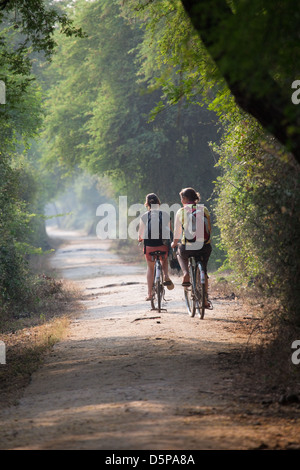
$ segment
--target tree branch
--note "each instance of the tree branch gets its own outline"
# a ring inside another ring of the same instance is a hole
[[[0,10],[4,10],[10,2],[12,0],[4,0],[0,1]]]
[[[300,164],[300,136],[298,130],[300,126],[300,108],[291,103],[291,91],[289,87],[282,88],[273,79],[269,70],[265,70],[263,63],[258,63],[253,56],[252,63],[257,63],[260,79],[267,91],[264,97],[258,97],[249,85],[251,78],[248,70],[243,70],[233,56],[235,48],[229,48],[228,37],[225,39],[226,22],[232,19],[233,15],[225,0],[181,0],[183,5],[203,43],[218,67],[235,99],[237,104],[246,112],[255,117],[257,121],[294,155]],[[244,72],[244,79],[236,80],[236,70],[240,70],[238,76],[242,78]],[[248,45],[244,43],[237,45],[241,48]],[[228,63],[232,64],[231,69],[228,67]],[[292,135],[291,129],[296,129]],[[245,55],[249,53],[247,48]]]

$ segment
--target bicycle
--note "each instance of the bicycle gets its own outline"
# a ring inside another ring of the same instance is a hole
[[[162,251],[154,251],[149,253],[152,257],[153,261],[155,260],[154,276],[153,282],[152,293],[151,306],[151,310],[157,310],[160,312],[167,309],[162,309],[162,299],[164,299],[165,291],[163,283],[163,276],[162,267],[160,259],[164,259],[167,253]]]
[[[194,318],[197,309],[200,320],[204,318],[206,297],[205,286],[205,273],[200,259],[193,257],[189,257],[189,271],[191,286],[185,287],[184,291],[185,299],[189,315]]]

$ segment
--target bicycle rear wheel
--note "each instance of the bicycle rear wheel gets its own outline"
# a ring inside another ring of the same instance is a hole
[[[157,309],[159,313],[161,312],[162,294],[161,287],[161,283],[160,279],[156,281],[156,285],[157,301]]]
[[[196,312],[195,303],[192,298],[192,291],[191,287],[185,287],[184,292],[185,300],[189,316],[192,317],[194,317]]]
[[[151,310],[156,310],[156,294],[154,288],[152,292],[151,305]]]
[[[160,278],[156,281],[156,288],[157,298],[158,308],[158,312],[161,312],[162,308],[162,302],[164,295],[163,277],[163,273],[161,272]]]
[[[196,312],[196,305],[194,293],[194,281],[193,270],[192,266],[189,266],[189,273],[191,282],[191,286],[189,287],[185,287],[184,292],[185,300],[189,316],[194,317]]]
[[[156,292],[156,280],[155,282],[156,276],[156,267],[155,265],[154,274],[154,279],[152,289],[151,307],[152,310],[156,310],[157,301]]]
[[[204,318],[205,310],[205,284],[201,283],[201,278],[199,265],[197,264],[196,268],[195,277],[195,293],[196,307],[199,313],[199,318],[202,319]]]
[[[162,309],[162,301],[164,293],[163,279],[163,275],[161,271],[159,278],[154,277],[153,292],[151,303],[151,306],[152,310],[156,310],[160,313]],[[155,273],[156,275],[156,269],[155,271],[154,275]]]

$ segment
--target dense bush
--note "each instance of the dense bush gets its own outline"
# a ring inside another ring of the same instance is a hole
[[[24,276],[25,266],[25,262],[17,251],[15,244],[15,234],[22,225],[20,217],[20,207],[16,200],[17,181],[15,173],[10,167],[4,158],[0,162],[0,236],[1,240],[0,253],[0,289],[1,295],[0,299],[1,303],[16,297],[20,296],[20,287]]]
[[[241,116],[240,121],[229,127],[221,145],[216,149],[220,155],[219,163],[223,173],[218,179],[218,198],[216,206],[217,222],[221,231],[221,240],[228,253],[229,260],[240,282],[257,287],[266,295],[270,295],[279,302],[283,315],[294,323],[300,324],[299,304],[300,300],[299,280],[300,276],[299,253],[300,231],[299,209],[300,204],[299,183],[299,167],[292,156],[284,152],[281,147],[273,138],[266,136],[257,124],[247,117]]]

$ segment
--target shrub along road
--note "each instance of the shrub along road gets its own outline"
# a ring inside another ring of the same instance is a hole
[[[166,293],[167,312],[152,312],[144,299],[147,292],[144,266],[125,263],[109,250],[109,242],[62,233],[66,243],[58,249],[52,259],[52,264],[62,278],[71,280],[81,288],[83,308],[72,321],[66,338],[56,344],[32,379],[18,405],[0,411],[0,449],[79,449],[134,450],[253,449],[278,449],[299,448],[300,413],[298,404],[283,407],[263,390],[258,372],[247,378],[247,350],[256,340],[253,334],[249,344],[249,333],[257,322],[257,313],[253,313],[237,299],[224,298],[215,291],[210,292],[215,309],[206,313],[204,320],[192,319],[186,314],[180,278],[173,275],[175,289]]]

